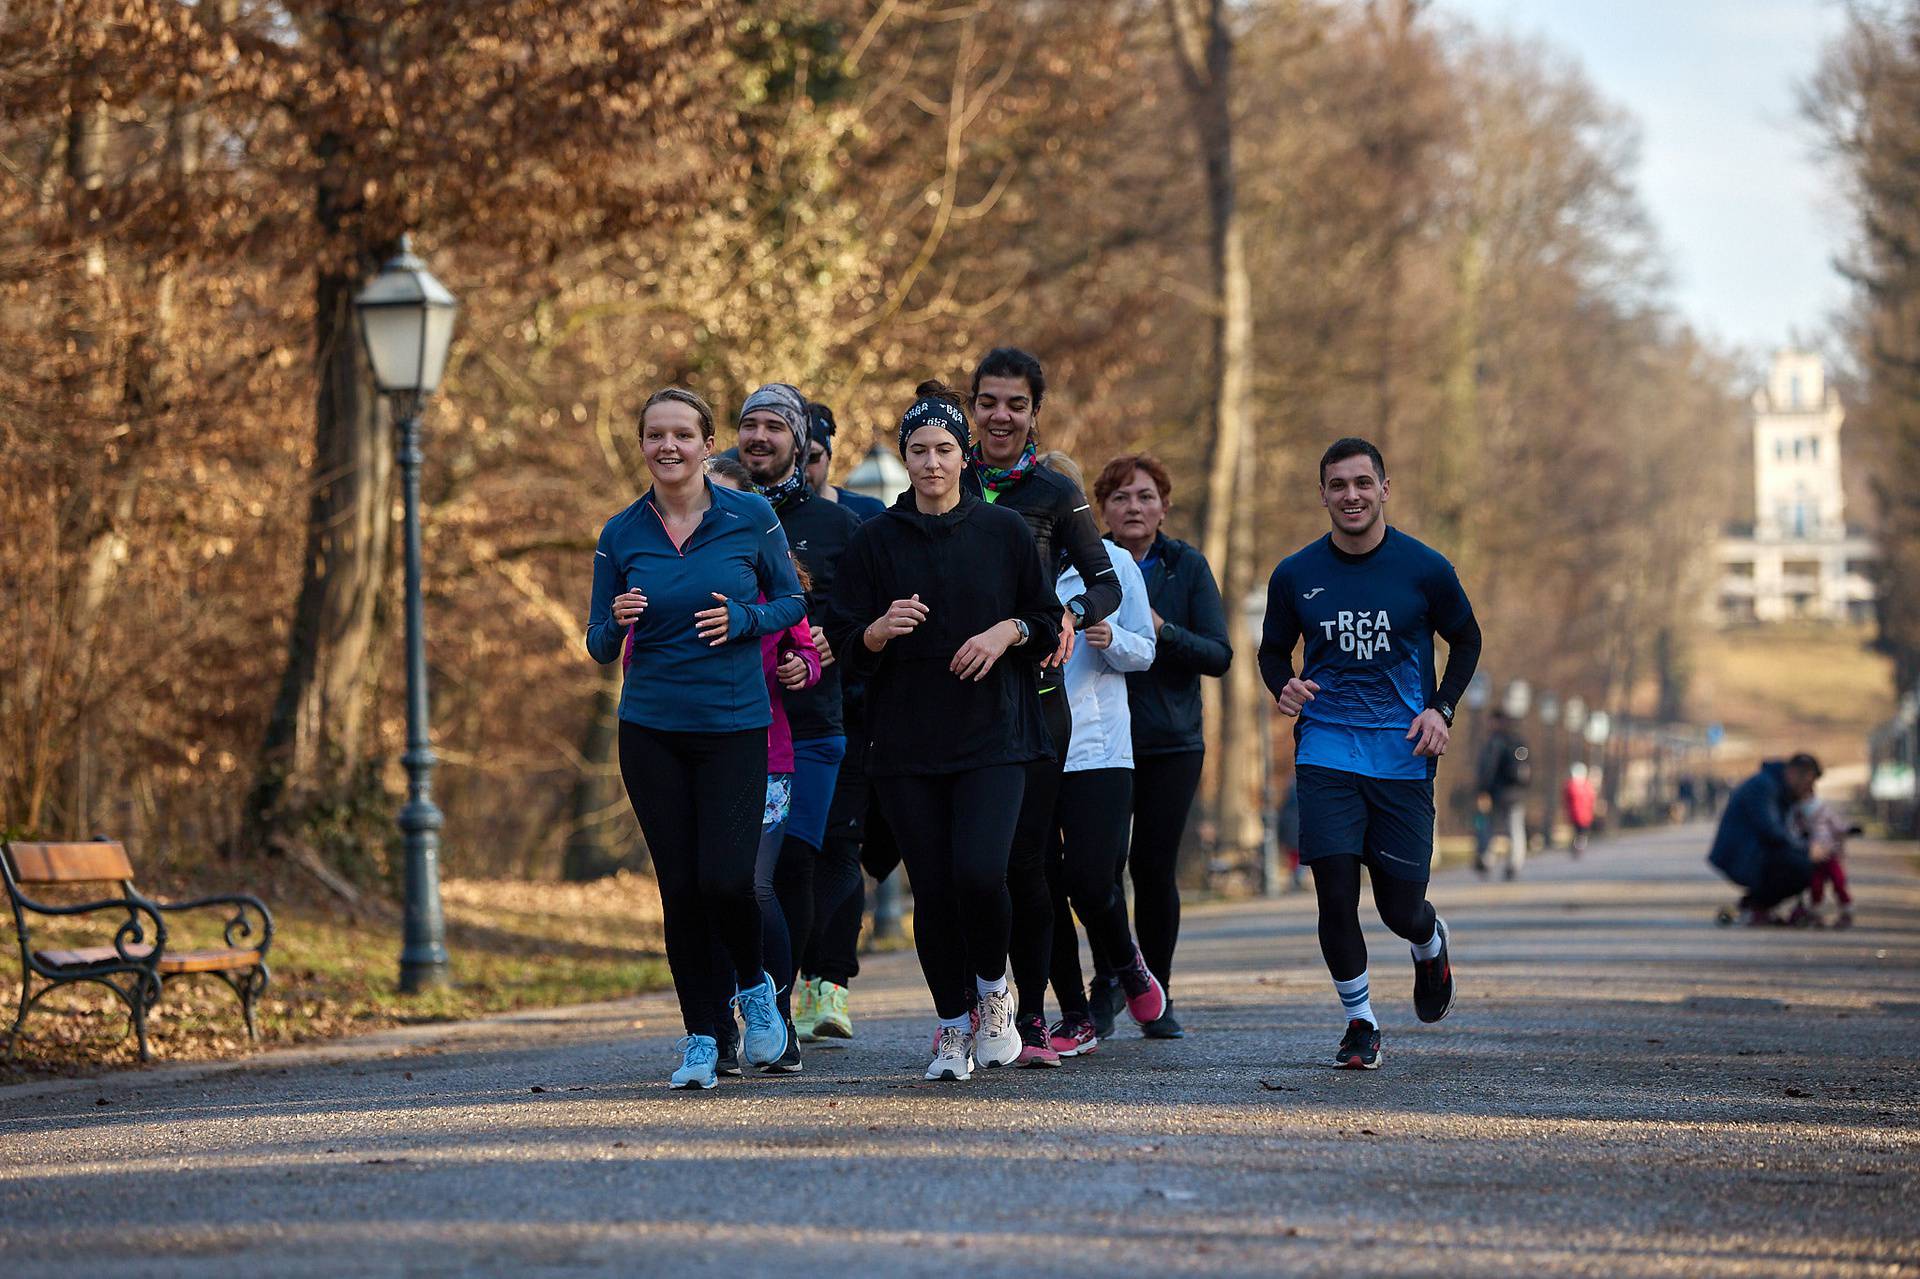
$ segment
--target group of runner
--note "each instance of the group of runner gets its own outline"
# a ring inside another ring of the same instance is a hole
[[[711,1089],[721,1073],[800,1071],[802,1041],[849,1038],[864,880],[903,863],[913,889],[915,946],[936,1014],[927,1079],[966,1080],[978,1066],[1051,1067],[1094,1050],[1123,1010],[1152,1038],[1183,1037],[1168,991],[1180,917],[1175,862],[1203,764],[1199,678],[1224,675],[1232,658],[1219,591],[1204,556],[1162,531],[1172,490],[1164,467],[1145,453],[1113,458],[1093,484],[1108,536],[1102,537],[1072,458],[1040,450],[1037,426],[1047,379],[1032,354],[998,347],[978,361],[967,392],[923,382],[894,433],[911,484],[889,507],[829,484],[833,413],[785,382],[758,387],[741,404],[736,449],[717,455],[714,413],[694,392],[667,387],[645,402],[638,429],[652,488],[604,526],[597,548],[586,646],[596,660],[628,662],[619,708],[619,764],[661,886],[667,956],[686,1029],[672,1086]],[[1382,919],[1413,946],[1417,1013],[1436,1021],[1453,1002],[1446,929],[1424,897],[1433,831],[1432,775],[1480,645],[1471,610],[1447,561],[1384,522],[1389,483],[1377,449],[1343,439],[1320,466],[1332,532],[1281,564],[1272,582],[1259,666],[1282,711],[1298,717],[1303,857],[1317,879],[1322,946],[1349,1022],[1335,1064],[1371,1069],[1380,1059],[1358,916],[1360,866],[1368,866]],[[1075,922],[1085,930],[1096,971],[1084,984]],[[1434,633],[1451,646],[1445,680],[1434,678]],[[1304,637],[1305,666],[1295,675],[1291,650]]]

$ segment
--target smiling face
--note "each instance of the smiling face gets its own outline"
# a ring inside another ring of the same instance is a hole
[[[676,401],[663,401],[646,408],[641,427],[641,445],[646,464],[655,483],[673,487],[702,475],[705,459],[712,453],[712,439],[704,434],[700,414],[690,405]]]
[[[941,426],[922,426],[913,432],[907,440],[903,458],[913,489],[920,498],[936,503],[943,502],[955,493],[964,461],[957,438]]]
[[[742,461],[758,485],[771,486],[787,479],[794,467],[796,442],[792,430],[780,415],[770,410],[756,409],[741,418],[738,434],[739,450]]]
[[[1383,518],[1390,487],[1389,481],[1376,473],[1371,458],[1363,453],[1327,464],[1321,484],[1322,503],[1329,512],[1333,528],[1339,533],[1350,538],[1364,538]]]
[[[1152,475],[1143,469],[1136,469],[1126,484],[1110,493],[1102,506],[1102,514],[1108,528],[1118,543],[1130,548],[1150,546],[1166,517],[1169,509]]]
[[[1014,376],[988,376],[981,378],[973,399],[973,410],[981,455],[988,466],[1010,468],[1019,460],[1038,417],[1030,386],[1025,378]]]
[[[808,457],[805,469],[808,486],[816,492],[823,492],[827,486],[830,455],[823,444],[815,441],[810,443]]]

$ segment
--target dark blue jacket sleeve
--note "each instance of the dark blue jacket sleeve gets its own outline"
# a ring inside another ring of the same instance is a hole
[[[1209,565],[1196,551],[1182,556],[1183,580],[1186,584],[1187,625],[1164,622],[1156,638],[1155,669],[1166,667],[1212,677],[1223,677],[1229,669],[1232,656],[1221,597]]]
[[[756,564],[756,576],[766,600],[763,604],[729,599],[730,626],[728,636],[730,640],[754,638],[786,630],[806,615],[806,600],[792,561],[783,527],[775,520],[760,535]]]
[[[622,590],[613,558],[608,549],[608,532],[603,529],[595,551],[592,589],[585,641],[588,652],[596,662],[606,665],[619,658],[627,629],[614,623],[611,612],[611,602]]]
[[[1270,578],[1262,638],[1258,651],[1258,664],[1263,680],[1272,696],[1277,698],[1295,673],[1292,657],[1293,650],[1301,637],[1301,626],[1292,602],[1293,594],[1284,579],[1281,569],[1277,568]]]
[[[1443,561],[1442,567],[1427,583],[1429,615],[1435,633],[1447,642],[1449,649],[1446,669],[1436,691],[1436,700],[1457,707],[1471,681],[1482,652],[1482,635],[1470,602],[1452,565]]]

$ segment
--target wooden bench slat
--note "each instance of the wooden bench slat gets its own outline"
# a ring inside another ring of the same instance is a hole
[[[211,948],[207,949],[164,953],[156,969],[164,974],[245,970],[259,964],[262,954],[256,949]],[[42,963],[54,967],[77,967],[117,961],[120,955],[111,945],[82,948],[34,951],[34,957]],[[144,958],[151,953],[151,945],[137,944],[128,946],[128,953],[136,958]]]
[[[29,842],[10,843],[7,847],[16,880],[22,883],[76,883],[132,880],[133,870],[124,845],[118,842],[90,841],[73,843]]]

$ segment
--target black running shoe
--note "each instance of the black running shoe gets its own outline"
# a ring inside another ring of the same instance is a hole
[[[739,1037],[736,1029],[732,1034],[723,1028],[717,1040],[716,1075],[739,1077],[743,1074],[739,1056]]]
[[[801,1073],[803,1068],[799,1048],[799,1040],[793,1023],[790,1019],[787,1024],[787,1048],[780,1058],[764,1067],[763,1074],[794,1074]]]
[[[1183,1039],[1187,1033],[1174,1016],[1170,996],[1162,1016],[1141,1025],[1141,1030],[1146,1037],[1154,1039]]]
[[[1089,987],[1089,1013],[1096,1037],[1100,1039],[1109,1039],[1113,1036],[1115,1019],[1126,1006],[1126,999],[1117,977],[1109,972],[1095,975]]]
[[[1363,1019],[1350,1020],[1345,1034],[1335,1054],[1335,1067],[1343,1069],[1377,1069],[1380,1063],[1381,1034],[1377,1026]]]
[[[1451,971],[1447,925],[1436,915],[1436,926],[1440,942],[1440,951],[1432,960],[1414,960],[1415,976],[1413,998],[1417,1015],[1422,1022],[1430,1023],[1439,1021],[1449,1013],[1454,1001],[1455,985]]]

